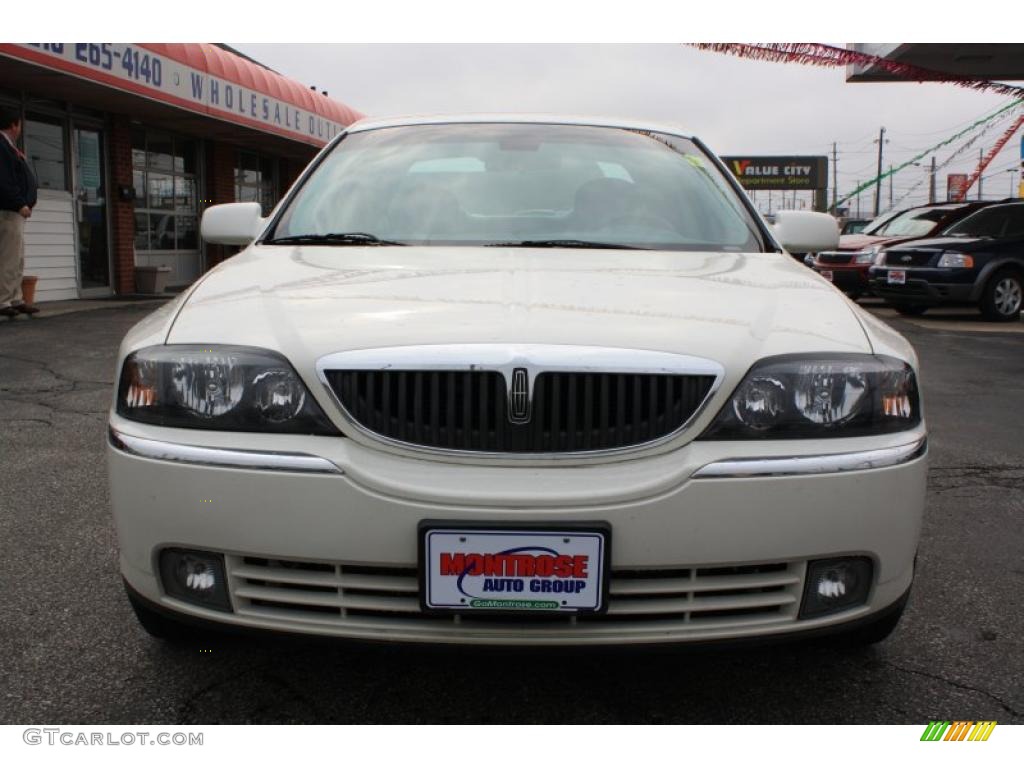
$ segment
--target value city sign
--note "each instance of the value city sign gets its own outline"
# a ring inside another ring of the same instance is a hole
[[[826,189],[828,185],[828,160],[826,156],[730,156],[722,158],[743,187],[750,190],[819,190]]]

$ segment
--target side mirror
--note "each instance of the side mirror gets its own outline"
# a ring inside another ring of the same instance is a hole
[[[263,224],[262,211],[259,203],[250,202],[215,205],[204,210],[201,222],[201,233],[204,240],[210,243],[243,246],[252,242],[259,233]]]
[[[839,243],[839,228],[836,219],[829,214],[805,211],[777,211],[774,229],[776,237],[785,249],[791,253],[803,254],[835,249]]]

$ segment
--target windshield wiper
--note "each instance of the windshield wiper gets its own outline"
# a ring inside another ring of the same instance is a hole
[[[609,249],[649,250],[641,247],[615,243],[600,242],[572,239],[547,239],[545,240],[529,240],[489,243],[484,247],[514,247],[537,248],[580,248]]]
[[[402,246],[406,244],[395,241],[384,240],[370,233],[358,232],[311,234],[293,235],[264,240],[264,244],[276,245],[293,244],[313,244],[346,246],[344,245]]]

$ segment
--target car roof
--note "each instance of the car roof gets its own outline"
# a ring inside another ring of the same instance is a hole
[[[438,114],[412,115],[362,119],[348,126],[346,130],[351,133],[391,127],[451,124],[479,124],[492,123],[581,126],[606,127],[666,133],[686,138],[693,138],[692,134],[680,130],[678,126],[629,118],[600,116],[548,114],[500,113],[469,113],[465,114]]]

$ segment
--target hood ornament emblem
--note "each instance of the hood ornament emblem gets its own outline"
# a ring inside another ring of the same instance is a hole
[[[512,373],[508,396],[509,406],[509,420],[515,424],[524,424],[530,421],[530,405],[529,376],[526,368],[515,368]]]

